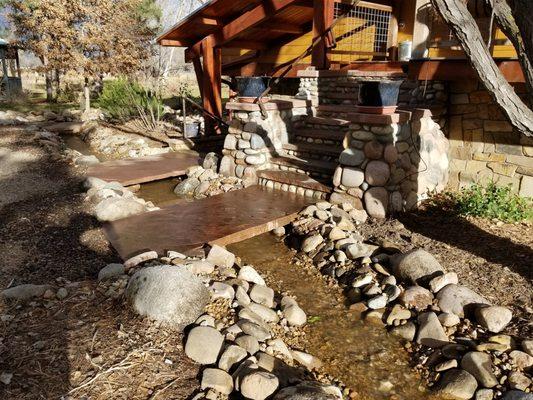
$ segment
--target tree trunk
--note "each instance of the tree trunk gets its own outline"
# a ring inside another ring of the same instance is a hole
[[[493,9],[496,21],[503,32],[512,43],[517,53],[525,78],[527,91],[529,96],[529,102],[531,107],[533,107],[533,66],[531,62],[533,59],[533,54],[527,51],[521,31],[517,25],[510,6],[509,5],[506,0],[484,0],[488,6],[492,6],[493,1]],[[533,8],[529,13],[533,13]]]
[[[84,85],[84,112],[89,112],[90,110],[90,94],[89,79],[87,78],[85,78]]]
[[[526,50],[529,59],[533,64],[533,2],[530,0],[514,0],[514,5],[513,14],[521,34]]]
[[[52,72],[50,71],[46,71],[45,74],[46,94],[46,98],[47,102],[51,102],[54,100],[53,93],[53,87],[52,83],[53,81],[52,76]]]
[[[56,69],[55,72],[55,84],[56,88],[55,93],[56,93],[55,97],[56,101],[58,101],[61,93],[61,86],[60,71]]]
[[[520,98],[502,74],[492,57],[489,50],[484,42],[478,26],[462,0],[432,0],[434,5],[461,44],[480,80],[508,118],[513,127],[522,134],[531,137],[533,136],[533,112]]]

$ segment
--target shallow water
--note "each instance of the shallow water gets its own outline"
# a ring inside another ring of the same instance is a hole
[[[175,187],[181,180],[177,178],[172,178],[152,182],[144,184],[142,184],[140,189],[135,195],[147,201],[151,201],[155,205],[160,207],[174,204],[179,201],[184,200],[184,198],[177,196],[174,192]]]
[[[114,159],[111,155],[97,152],[78,136],[74,135],[62,135],[61,139],[62,138],[68,148],[75,150],[79,152],[84,155],[94,155],[101,161],[106,161]]]
[[[384,328],[373,326],[357,319],[343,304],[344,297],[339,289],[331,288],[320,278],[301,267],[292,263],[293,253],[281,242],[272,235],[267,234],[229,246],[229,250],[240,256],[245,263],[252,265],[267,276],[271,285],[280,292],[288,292],[296,296],[300,305],[314,321],[307,333],[308,345],[307,350],[324,361],[326,372],[339,379],[358,394],[360,399],[396,399],[407,400],[438,399],[426,390],[420,377],[410,368],[408,355],[399,340],[388,334]],[[387,391],[387,386],[393,387]]]

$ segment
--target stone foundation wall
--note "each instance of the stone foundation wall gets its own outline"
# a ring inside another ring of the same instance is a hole
[[[407,113],[408,117],[402,122],[386,124],[352,124],[344,142],[344,150],[340,157],[340,164],[333,177],[334,191],[330,200],[334,203],[348,202],[360,209],[364,208],[370,216],[382,218],[391,213],[412,209],[432,191],[442,191],[447,184],[449,163],[448,156],[449,144],[438,124],[434,122],[428,110],[420,110],[413,114]]]
[[[227,108],[235,112],[230,123],[228,134],[225,139],[220,169],[220,174],[227,176],[235,176],[243,179],[246,186],[258,183],[257,171],[268,167],[270,156],[277,154],[284,144],[288,143],[288,133],[295,122],[307,116],[309,104],[304,101],[274,101],[265,105],[268,117],[264,120],[257,105],[241,103],[228,103]]]
[[[457,189],[471,184],[475,182],[482,183],[493,181],[501,185],[511,185],[514,191],[525,197],[533,197],[533,140],[521,135],[512,128],[499,108],[493,101],[488,92],[477,81],[466,81],[450,83],[449,125],[448,133],[451,145],[450,188]],[[523,85],[516,85],[515,90],[520,94],[525,94],[525,89]]]
[[[417,108],[429,109],[432,113],[432,118],[440,125],[441,129],[445,131],[447,127],[448,120],[447,116],[448,112],[449,90],[449,86],[447,82],[439,81],[421,81],[405,80],[401,87],[398,102],[399,107],[412,109]]]

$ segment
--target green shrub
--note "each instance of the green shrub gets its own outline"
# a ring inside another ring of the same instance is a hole
[[[498,187],[493,181],[485,186],[479,184],[475,184],[458,192],[452,193],[447,193],[443,196],[439,196],[434,201],[434,205],[439,206],[443,206],[451,208],[461,215],[481,217],[492,219],[496,219],[507,222],[515,222],[533,219],[533,205],[530,198],[524,198],[512,192],[511,186]]]
[[[98,106],[104,110],[114,119],[121,122],[126,122],[132,119],[140,118],[142,120],[149,119],[156,126],[163,111],[163,105],[161,99],[155,94],[141,86],[139,83],[124,78],[120,78],[115,80],[105,82],[102,92],[97,101]]]

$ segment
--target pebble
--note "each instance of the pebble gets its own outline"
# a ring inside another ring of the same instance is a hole
[[[10,385],[13,377],[14,376],[13,373],[2,372],[0,375],[0,382],[4,384],[5,385]]]
[[[373,297],[368,300],[367,304],[370,309],[375,310],[384,308],[387,305],[388,299],[387,295],[383,294]]]
[[[454,359],[450,360],[449,360],[442,362],[435,366],[435,371],[438,372],[442,372],[453,368],[457,368],[458,366],[458,361]]]
[[[533,357],[533,340],[523,340],[521,344],[523,351],[527,353],[529,355]]]
[[[246,358],[248,354],[247,350],[237,345],[229,345],[225,350],[221,356],[218,364],[219,368],[225,371],[229,371],[233,366]]]
[[[400,296],[400,302],[408,308],[413,308],[419,311],[427,309],[428,307],[432,305],[433,298],[433,294],[428,290],[420,286],[413,286],[406,289]]]
[[[445,327],[452,327],[457,325],[460,323],[460,319],[457,315],[449,313],[440,313],[438,317],[441,324]]]
[[[414,323],[410,321],[403,325],[402,325],[392,328],[390,332],[395,336],[402,338],[409,342],[410,342],[414,341],[416,333],[416,327]]]
[[[291,305],[283,309],[283,313],[289,325],[294,326],[302,326],[306,324],[307,320],[307,316],[305,312],[297,305]]]
[[[258,340],[254,337],[250,335],[242,335],[235,339],[235,343],[244,349],[251,355],[252,355],[256,354],[259,350],[259,344]]]
[[[293,359],[302,365],[310,370],[319,369],[322,365],[322,361],[320,360],[316,357],[310,354],[301,351],[293,350],[291,352]]]
[[[387,317],[386,321],[387,325],[392,325],[396,321],[408,320],[411,316],[411,312],[400,305],[396,304],[392,309],[388,316]]]
[[[56,296],[59,300],[63,300],[67,298],[68,294],[68,293],[67,289],[63,288],[61,288],[56,292]]]
[[[431,280],[429,284],[430,290],[434,293],[438,293],[441,289],[450,284],[458,284],[458,277],[456,273],[454,272],[449,272],[442,275],[436,277]]]
[[[373,276],[370,274],[366,274],[366,275],[356,278],[352,283],[352,287],[356,288],[360,288],[372,283],[373,279]]]
[[[263,342],[272,337],[271,333],[265,328],[251,321],[243,320],[236,322],[245,334],[250,335],[256,338],[259,342]]]
[[[232,268],[235,262],[235,255],[222,247],[217,245],[213,245],[207,256],[207,260],[216,266],[224,268]]]
[[[490,389],[480,389],[476,392],[475,396],[475,400],[493,400],[494,396],[494,391]]]
[[[324,238],[319,234],[315,234],[308,237],[304,239],[302,243],[302,247],[301,248],[304,253],[309,253],[315,250],[320,244],[324,242]]]
[[[125,268],[123,264],[113,263],[115,264],[109,264],[100,270],[98,276],[98,281],[100,281],[109,280],[114,278],[125,274]]]

